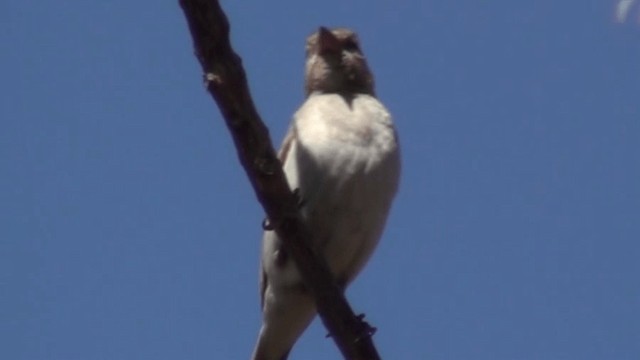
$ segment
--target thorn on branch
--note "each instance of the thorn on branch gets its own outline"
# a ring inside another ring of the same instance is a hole
[[[357,315],[357,319],[360,323],[361,331],[360,329],[360,334],[356,340],[356,342],[359,342],[363,340],[371,337],[377,332],[377,328],[370,325],[368,322],[364,321],[365,315],[364,313]]]

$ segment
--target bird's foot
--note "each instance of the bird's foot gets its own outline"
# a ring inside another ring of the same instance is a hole
[[[306,203],[304,199],[302,197],[300,193],[300,189],[296,187],[292,192],[295,199],[297,208],[299,209],[303,207]],[[262,226],[263,230],[268,231],[272,231],[280,224],[272,222],[269,218],[265,218],[262,222]]]
[[[306,201],[303,199],[301,193],[300,195],[300,190],[301,189],[297,188],[293,190],[293,194],[296,200],[297,207],[300,209],[301,208],[306,204]]]
[[[262,225],[263,230],[268,231],[272,231],[276,228],[276,224],[272,223],[268,217],[265,217],[262,222],[261,227]]]

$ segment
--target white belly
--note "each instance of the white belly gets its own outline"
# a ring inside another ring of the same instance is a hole
[[[380,238],[392,200],[397,190],[400,168],[399,149],[389,113],[375,98],[367,95],[360,95],[352,99],[351,106],[339,95],[314,95],[308,99],[295,116],[296,141],[292,146],[285,161],[284,167],[290,186],[298,189],[304,203],[302,212],[314,237],[314,245],[325,257],[334,275],[345,284],[352,280],[369,258]]]

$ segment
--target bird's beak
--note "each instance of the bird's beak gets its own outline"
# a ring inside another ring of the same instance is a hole
[[[341,50],[341,45],[339,40],[331,31],[324,27],[320,27],[318,32],[319,34],[319,50],[320,54],[333,53],[339,53]]]

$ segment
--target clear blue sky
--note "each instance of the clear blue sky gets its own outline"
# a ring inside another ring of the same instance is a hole
[[[347,294],[353,306],[379,328],[374,340],[385,359],[639,359],[640,353],[640,28],[637,3],[624,24],[614,22],[614,1],[387,1],[313,2],[225,1],[235,48],[244,61],[256,103],[278,146],[292,114],[303,100],[302,73],[305,37],[320,25],[350,27],[357,30],[377,79],[377,94],[394,114],[401,139],[404,165],[401,189],[379,250]],[[0,359],[22,360],[248,359],[259,327],[258,258],[262,213],[241,169],[216,106],[204,90],[183,15],[176,1],[47,1],[5,1],[0,7],[0,172]],[[306,360],[340,358],[324,329],[316,322],[294,348],[291,358]]]

